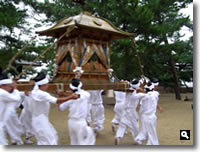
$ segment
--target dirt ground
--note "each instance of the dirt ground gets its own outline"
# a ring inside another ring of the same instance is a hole
[[[186,95],[191,99],[193,98],[193,94],[182,94],[182,100],[175,100],[174,94],[161,94],[159,99],[159,103],[163,109],[162,113],[157,112],[157,132],[160,144],[161,145],[193,145],[193,111],[191,107],[192,100],[188,101],[182,101]],[[103,96],[105,111],[104,130],[100,132],[96,139],[96,145],[114,145],[114,139],[115,135],[112,131],[111,126],[111,122],[115,114],[113,110],[115,101],[114,98],[110,98]],[[50,114],[50,120],[56,129],[58,133],[59,139],[59,145],[69,145],[70,141],[68,133],[67,123],[68,117],[68,110],[63,112],[59,111],[57,105],[52,104]],[[130,132],[128,132],[120,142],[120,145],[132,145],[132,137]],[[190,140],[180,140],[180,130],[190,130]],[[34,141],[35,143],[35,139],[31,139]]]

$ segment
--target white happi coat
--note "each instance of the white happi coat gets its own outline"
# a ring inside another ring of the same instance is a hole
[[[11,94],[11,95],[15,96],[18,100],[11,102],[7,102],[6,106],[5,117],[4,115],[5,127],[7,132],[11,140],[11,143],[15,143],[19,145],[23,144],[21,137],[24,132],[23,128],[20,121],[16,109],[17,111],[17,107],[18,108],[22,101],[22,99],[21,95],[24,94],[15,89]]]
[[[21,131],[21,130],[16,127],[16,130],[14,127],[16,126],[12,126],[9,125],[14,125],[16,124],[12,120],[14,119],[15,121],[15,118],[18,119],[16,112],[16,108],[20,102],[21,100],[20,94],[19,94],[17,90],[14,90],[13,93],[10,93],[5,90],[0,88],[0,144],[7,145],[8,143],[6,138],[5,137],[5,132],[9,133],[11,140],[15,140],[15,142],[22,142],[20,137],[22,132]],[[15,129],[13,131],[12,128],[14,128]]]
[[[116,134],[116,138],[121,138],[123,137],[125,132],[127,128],[130,128],[133,138],[135,138],[139,132],[139,128],[138,115],[136,109],[140,100],[146,95],[143,93],[136,93],[136,91],[131,92],[133,93],[126,93],[126,98],[124,104],[124,108],[121,119],[118,130],[117,130]]]
[[[93,131],[87,124],[86,117],[87,119],[88,109],[88,102],[90,95],[89,93],[83,90],[80,90],[76,92],[76,94],[80,94],[80,98],[79,98],[75,100],[70,100],[61,104],[59,107],[61,111],[63,111],[67,108],[69,108],[69,113],[68,117],[69,117],[68,123],[68,127],[70,136],[70,141],[71,145],[94,145],[95,143],[95,136]]]
[[[148,92],[146,97],[141,100],[140,114],[141,122],[141,126],[142,124],[141,130],[136,138],[136,141],[140,143],[144,140],[148,139],[147,140],[147,145],[159,145],[159,141],[158,140],[156,128],[157,124],[157,120],[156,113],[158,101],[159,93],[156,91],[150,91],[152,92]]]
[[[50,124],[48,116],[50,108],[50,103],[54,103],[54,105],[57,101],[57,98],[56,98],[52,96],[48,93],[39,89],[36,89],[31,92],[30,96],[32,99],[31,103],[32,111],[32,125],[35,137],[36,137],[38,146],[39,145],[57,145],[58,143],[58,138],[57,133],[55,129],[51,123]]]
[[[0,122],[0,145],[8,145],[8,142],[6,138],[4,127],[2,122]],[[1,102],[0,105],[1,107]]]
[[[4,90],[0,88],[0,145],[8,145],[8,142],[6,138],[5,131],[4,120],[3,122],[4,118],[4,117],[6,106],[5,107],[6,103],[4,102],[4,98],[7,99],[6,96],[10,95]]]
[[[125,99],[126,99],[126,93],[121,91],[114,91],[115,97],[115,102],[116,100],[114,108],[115,115],[112,121],[112,123],[117,124],[119,124],[123,111]]]
[[[90,106],[90,110],[92,114],[93,124],[93,129],[97,131],[100,131],[104,129],[103,125],[105,118],[104,113],[104,109],[102,95],[103,90],[89,90],[88,92],[90,93],[90,97],[89,102]],[[90,111],[88,114],[87,121],[90,122],[91,122],[91,118]]]

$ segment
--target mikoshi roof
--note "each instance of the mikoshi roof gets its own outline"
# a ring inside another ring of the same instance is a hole
[[[37,33],[40,35],[43,35],[57,37],[56,34],[57,33],[62,30],[74,25],[75,25],[78,27],[82,27],[82,29],[85,29],[95,31],[95,33],[99,32],[100,33],[104,32],[110,35],[110,39],[114,39],[127,38],[131,37],[135,34],[123,31],[114,26],[114,25],[104,18],[100,17],[93,16],[88,12],[82,12],[78,15],[66,18],[64,18],[57,23],[57,24],[50,28],[45,30],[36,32]]]

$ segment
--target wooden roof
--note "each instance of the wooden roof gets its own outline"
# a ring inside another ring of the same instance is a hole
[[[37,33],[40,35],[44,35],[49,36],[58,37],[58,33],[63,33],[68,27],[76,25],[79,29],[79,27],[85,30],[89,30],[90,32],[92,31],[96,33],[100,33],[104,32],[105,34],[109,34],[110,40],[116,39],[127,38],[131,37],[135,34],[123,31],[117,28],[107,20],[105,18],[93,16],[90,13],[86,12],[82,12],[78,15],[62,19],[57,24],[50,28],[45,30],[36,32]]]

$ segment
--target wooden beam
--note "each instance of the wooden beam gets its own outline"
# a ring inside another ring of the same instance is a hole
[[[117,82],[113,83],[110,82],[106,83],[89,83],[83,82],[83,89],[88,90],[102,90],[100,89],[107,90],[111,90],[109,89],[118,90],[125,91],[129,90],[129,85],[126,83]],[[69,85],[69,83],[53,83],[53,82],[48,84],[48,90],[46,91],[50,92],[54,92],[60,88],[63,88],[64,92],[66,90],[70,90]],[[27,83],[21,84],[23,83],[17,83],[17,89],[21,91],[31,91],[33,89],[34,85],[34,84],[30,82],[31,83]]]

